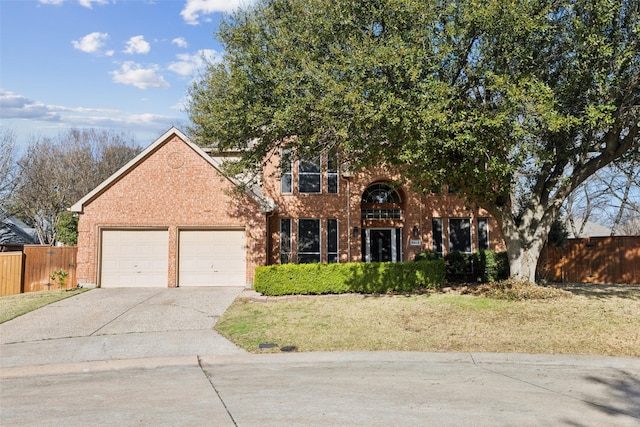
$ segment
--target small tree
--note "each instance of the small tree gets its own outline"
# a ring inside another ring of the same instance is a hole
[[[66,278],[68,277],[68,273],[66,270],[62,269],[58,269],[56,270],[50,274],[50,278],[53,282],[57,281],[61,290],[65,288],[66,282]]]
[[[70,246],[77,244],[78,234],[78,217],[72,212],[66,211],[62,212],[58,215],[57,236],[58,241]]]

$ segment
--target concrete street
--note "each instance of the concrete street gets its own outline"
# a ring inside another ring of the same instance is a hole
[[[96,289],[40,309],[0,325],[0,426],[103,426],[148,425],[159,426],[263,426],[280,425],[335,426],[431,425],[436,426],[528,426],[551,425],[580,426],[640,426],[640,359],[603,357],[471,353],[372,352],[248,354],[213,331],[214,324],[242,288],[128,289]]]

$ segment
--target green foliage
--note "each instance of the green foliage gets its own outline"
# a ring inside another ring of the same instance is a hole
[[[60,289],[64,289],[66,284],[66,278],[68,277],[68,273],[66,270],[62,269],[58,269],[56,270],[50,274],[50,279],[55,282],[57,281],[59,285]]]
[[[480,282],[486,283],[488,282],[492,282],[498,279],[498,264],[494,252],[487,250],[483,250],[478,252],[474,253],[474,265],[477,272],[477,276]]]
[[[438,254],[432,251],[426,251],[415,254],[414,261],[430,261],[439,260],[443,258]]]
[[[445,257],[446,265],[447,281],[455,283],[466,282],[478,282],[487,283],[509,278],[509,266],[507,252],[495,252],[488,250],[483,250],[469,254],[461,252],[455,251],[448,253]]]
[[[471,203],[484,208],[499,221],[508,248],[532,248],[527,261],[540,255],[536,241],[544,241],[564,199],[589,176],[637,146],[640,96],[640,42],[640,13],[637,0],[557,0],[488,1],[386,0],[261,0],[251,7],[234,12],[222,22],[218,36],[227,54],[222,63],[212,65],[189,90],[190,133],[198,143],[243,151],[241,166],[260,169],[269,153],[286,142],[302,151],[338,148],[355,169],[384,161],[400,169],[417,186],[454,184]]]
[[[72,212],[68,211],[64,211],[58,215],[57,230],[57,240],[67,245],[72,246],[77,244],[78,234],[78,217]]]
[[[410,292],[423,287],[438,287],[444,283],[445,275],[444,263],[440,261],[428,261],[393,263],[346,263],[324,264],[287,264],[262,267],[256,267],[254,285],[256,291],[266,295],[311,294],[311,295],[349,293],[347,292],[366,293]]]
[[[457,251],[453,251],[446,254],[444,258],[446,263],[446,273],[447,281],[454,282],[462,282],[473,281],[473,259],[472,255]]]
[[[510,268],[509,263],[508,254],[505,250],[505,252],[499,252],[494,254],[494,258],[496,262],[497,266],[497,279],[500,280],[507,279],[510,275]]]
[[[550,231],[549,230],[548,242],[550,245],[561,248],[564,248],[567,239],[569,235],[565,222],[560,220],[561,219],[556,219],[552,224]]]

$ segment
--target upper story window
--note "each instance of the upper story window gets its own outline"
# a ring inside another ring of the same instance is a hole
[[[401,197],[398,192],[386,183],[377,183],[369,186],[363,194],[361,204],[361,218],[367,220],[382,220],[391,219],[398,220],[402,219]]]
[[[321,194],[324,190],[328,194],[337,194],[339,189],[339,168],[338,157],[335,152],[331,152],[325,155],[320,154],[316,156],[300,158],[295,158],[294,152],[289,148],[281,149],[280,166],[280,190],[281,194],[290,194],[294,193],[294,188],[297,186],[296,192],[310,194]],[[322,158],[326,159],[326,168],[324,168],[325,163]],[[326,181],[323,180],[326,174]]]
[[[280,166],[281,172],[281,193],[292,193],[293,189],[293,161],[291,149],[283,149],[281,153],[281,162]]]
[[[300,193],[321,193],[321,157],[317,156],[310,159],[300,159],[298,163],[298,173],[299,189]]]
[[[332,152],[327,155],[327,193],[333,194],[338,193],[338,160],[337,156],[335,152]]]

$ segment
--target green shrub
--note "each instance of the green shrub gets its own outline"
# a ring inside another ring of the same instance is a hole
[[[289,264],[257,267],[255,272],[254,287],[256,291],[266,295],[310,294],[310,295],[346,293],[350,292],[365,293],[410,292],[422,287],[439,287],[445,282],[445,269],[443,260],[437,261],[428,261],[393,263],[347,263],[325,264]]]
[[[497,265],[497,280],[504,280],[510,277],[510,271],[508,255],[506,251],[500,252],[495,253],[495,258]]]
[[[432,251],[426,251],[415,254],[414,261],[425,261],[441,260],[442,256]]]
[[[473,277],[473,270],[472,255],[457,251],[453,251],[446,254],[444,258],[446,263],[446,279],[450,282],[462,282],[475,281]]]
[[[445,257],[447,274],[446,279],[449,282],[478,282],[487,283],[508,278],[509,276],[509,269],[508,258],[506,252],[501,252],[497,253],[489,250],[483,250],[470,254],[455,251],[448,253]]]

